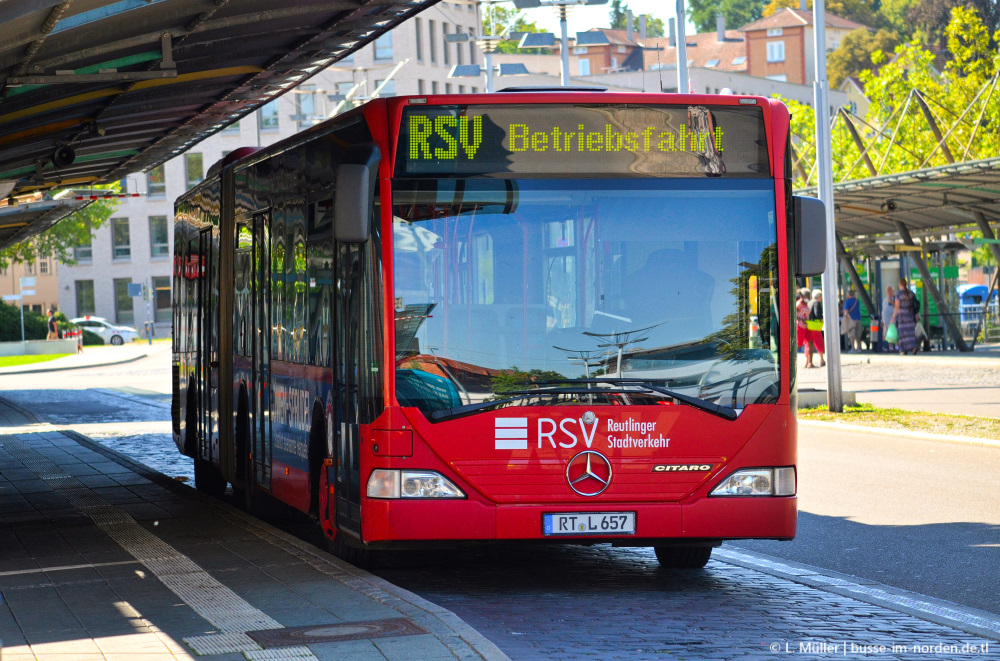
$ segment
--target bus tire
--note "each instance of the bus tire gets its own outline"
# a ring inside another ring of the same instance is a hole
[[[376,568],[379,564],[379,552],[362,548],[357,545],[346,541],[347,534],[339,530],[334,540],[327,540],[327,544],[330,551],[339,558],[361,569],[371,569]]]
[[[224,494],[228,482],[217,468],[208,461],[203,460],[199,458],[194,458],[194,473],[196,489],[212,497],[219,498]]]
[[[672,569],[703,569],[711,557],[712,546],[658,546],[653,548],[661,567]]]
[[[309,515],[319,518],[319,511],[321,474],[324,466],[324,460],[327,453],[326,424],[326,418],[322,407],[317,403],[313,408],[308,454],[310,500]]]

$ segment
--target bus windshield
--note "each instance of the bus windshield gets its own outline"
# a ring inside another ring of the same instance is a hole
[[[579,393],[584,389],[605,390],[604,404],[668,403],[670,399],[641,388],[642,381],[737,409],[752,403],[775,403],[779,392],[777,288],[778,274],[774,183],[768,179],[732,178],[676,179],[426,178],[393,180],[393,236],[396,373],[397,398],[403,406],[416,406],[426,413],[502,398],[528,390],[551,391],[561,403],[595,403],[594,395]],[[536,397],[523,403],[555,403],[552,398]]]

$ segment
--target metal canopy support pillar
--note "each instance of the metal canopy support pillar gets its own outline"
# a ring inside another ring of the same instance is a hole
[[[934,300],[949,332],[955,340],[956,347],[963,352],[970,351],[963,338],[960,329],[956,324],[940,292],[936,286],[921,253],[914,253],[909,256],[915,263],[921,275],[925,290],[929,292]],[[894,222],[904,243],[909,246],[916,246],[906,226],[898,220]],[[929,316],[927,308],[923,310],[924,318]]]
[[[568,36],[567,9],[565,5],[559,5],[561,43],[560,48],[561,75],[560,82],[561,86],[565,87],[570,85],[570,68],[568,45]]]
[[[677,82],[678,86],[677,93],[684,94],[689,93],[690,89],[686,50],[686,22],[685,5],[684,0],[676,0],[677,32],[676,47]]]
[[[953,164],[955,161],[953,156],[945,141],[945,140],[929,107],[920,92],[916,91],[914,95],[921,110],[933,133],[948,163]]]
[[[974,215],[977,225],[982,233],[984,238],[992,240],[996,238],[984,214],[979,211],[974,211]],[[994,258],[998,265],[1000,265],[1000,244],[992,243],[989,244]]]
[[[837,248],[840,259],[848,273],[855,289],[859,294],[871,317],[877,316],[876,309],[868,291],[865,288],[849,254],[846,250],[839,235],[836,235]]]
[[[836,241],[833,188],[832,155],[826,62],[825,19],[824,0],[814,0],[814,42],[815,64],[814,97],[816,136],[816,150],[819,198],[824,202],[826,213],[826,268],[822,278],[824,321],[824,336],[826,348],[828,409],[832,412],[843,413],[843,400],[840,351],[840,318],[838,310],[838,259]]]
[[[863,158],[864,162],[872,177],[878,176],[878,173],[868,154],[868,150],[862,141],[861,137],[848,114],[842,107],[838,112],[842,114],[846,125],[851,136]]]

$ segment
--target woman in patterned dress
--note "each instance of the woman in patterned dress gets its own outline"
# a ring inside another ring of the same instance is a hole
[[[898,344],[901,354],[911,353],[915,355],[917,351],[917,342],[915,332],[916,321],[914,311],[914,304],[915,296],[908,287],[905,279],[900,279],[899,288],[894,297],[894,311],[890,323],[896,323],[898,335]]]

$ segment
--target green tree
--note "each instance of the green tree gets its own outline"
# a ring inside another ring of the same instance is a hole
[[[625,3],[621,0],[612,0],[609,15],[609,24],[611,29],[626,29],[626,19],[627,3]]]
[[[829,55],[827,62],[827,70],[828,78],[831,89],[838,89],[846,78],[862,71],[871,69],[872,65],[871,56],[875,51],[890,52],[901,42],[899,35],[889,30],[883,29],[874,34],[864,29],[858,29],[845,36],[836,50]]]
[[[725,16],[727,29],[736,29],[763,17],[764,0],[689,0],[687,4],[689,17],[699,33],[714,32],[716,28],[716,14],[721,13]]]
[[[118,206],[118,200],[113,198],[106,200],[98,200],[65,218],[49,229],[24,242],[0,250],[0,268],[8,266],[12,262],[20,262],[33,261],[40,257],[52,257],[61,262],[69,264],[75,264],[74,247],[88,243],[93,231],[102,226]],[[98,188],[118,192],[118,183],[112,185]]]
[[[825,5],[825,12],[839,17],[848,19],[869,27],[887,26],[887,20],[878,14],[878,9],[880,5],[880,0],[829,0]],[[771,16],[781,9],[786,8],[799,8],[799,0],[771,0],[763,9],[763,17]],[[813,5],[812,0],[807,0],[807,8],[811,13]]]
[[[483,14],[483,35],[499,34],[510,25],[510,29],[507,33],[507,37],[513,32],[522,32],[536,33],[544,31],[533,22],[528,21],[522,17],[515,20],[514,18],[518,13],[516,9],[506,8],[491,3],[485,5],[485,10]],[[550,52],[546,49],[518,49],[518,42],[512,39],[504,39],[497,44],[496,52],[508,54],[515,53],[528,53],[533,54]]]
[[[628,8],[627,4],[621,0],[612,0],[611,7],[609,14],[609,24],[611,29],[627,29],[627,12]],[[646,36],[651,38],[665,36],[663,20],[652,16],[651,14],[634,16],[634,27],[638,32],[638,27],[642,17],[645,16],[647,21],[646,30]]]
[[[943,133],[955,125],[947,136],[947,143],[956,160],[976,160],[995,156],[1000,139],[1000,103],[996,91],[990,100],[985,92],[976,100],[977,95],[1000,67],[1000,54],[992,47],[986,27],[975,11],[956,6],[944,33],[952,57],[939,76],[933,67],[934,56],[918,37],[895,48],[893,56],[881,51],[872,53],[873,68],[859,74],[870,102],[868,116],[857,127],[872,146],[868,153],[880,174],[885,175],[947,164],[946,157],[937,145],[937,140],[912,95],[917,89],[924,96]],[[841,116],[835,122],[831,137],[832,143],[834,181],[842,181],[870,176]],[[786,100],[792,115],[793,145],[804,171],[809,174],[815,161],[814,116],[811,107]],[[955,123],[975,98],[976,102],[965,121]],[[806,181],[797,167],[795,186],[806,186]],[[815,176],[809,176],[809,185],[815,185]]]

